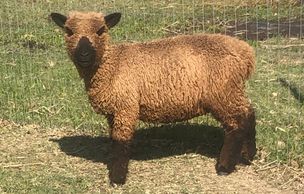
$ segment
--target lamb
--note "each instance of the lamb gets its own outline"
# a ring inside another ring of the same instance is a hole
[[[134,128],[138,120],[155,123],[168,123],[187,120],[210,112],[223,126],[225,133],[224,142],[216,166],[216,172],[220,175],[227,175],[235,170],[235,165],[241,162],[249,165],[256,153],[255,126],[255,112],[245,93],[245,82],[254,71],[255,65],[254,51],[248,44],[235,38],[217,34],[207,34],[183,35],[142,43],[110,44],[109,30],[119,22],[121,17],[121,13],[113,13],[105,16],[101,13],[91,12],[72,12],[67,16],[57,13],[51,13],[52,20],[59,26],[65,30],[65,40],[68,54],[78,70],[80,76],[84,81],[85,89],[92,107],[97,113],[105,115],[110,127],[110,136],[112,140],[111,151],[112,156],[108,166],[111,184],[125,184],[127,175],[130,152],[130,146],[134,132]]]

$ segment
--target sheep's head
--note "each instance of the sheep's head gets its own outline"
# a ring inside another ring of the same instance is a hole
[[[99,62],[103,56],[104,51],[107,46],[108,38],[108,30],[114,26],[119,22],[121,15],[120,13],[116,13],[110,14],[104,17],[102,13],[88,12],[90,13],[75,12],[71,12],[67,17],[61,14],[57,13],[51,13],[51,17],[54,22],[59,26],[65,30],[65,39],[67,47],[68,52],[71,58],[78,68],[85,68],[92,67],[96,61]]]

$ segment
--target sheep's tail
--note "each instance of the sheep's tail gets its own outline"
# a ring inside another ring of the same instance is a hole
[[[245,69],[246,69],[244,73],[244,77],[246,80],[250,78],[254,72],[255,70],[255,52],[253,48],[246,43],[245,42],[246,46],[242,47],[241,51],[241,55],[243,62],[244,60]]]
[[[247,72],[247,76],[246,79],[249,79],[255,71],[256,60],[255,59],[255,50],[254,52],[253,48],[251,48],[252,51],[250,52],[249,57],[247,61],[248,68]]]

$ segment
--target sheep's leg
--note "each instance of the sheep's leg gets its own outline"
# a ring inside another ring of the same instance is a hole
[[[231,96],[228,98],[225,98],[231,100],[228,102],[221,101],[220,105],[218,106],[212,111],[214,116],[223,124],[225,132],[224,143],[221,150],[219,159],[216,166],[217,173],[220,175],[225,175],[231,173],[235,169],[235,165],[240,161],[242,161],[241,154],[244,160],[244,161],[252,159],[255,153],[255,119],[253,110],[250,104],[246,98],[239,95]]]
[[[235,166],[239,160],[241,151],[244,133],[245,132],[241,130],[243,129],[225,129],[225,132],[224,143],[221,150],[219,159],[216,165],[216,170],[219,175],[226,175],[230,173],[234,170],[235,170]]]
[[[112,123],[111,136],[112,140],[111,151],[111,156],[109,164],[108,162],[109,176],[111,184],[125,184],[126,178],[128,171],[128,166],[130,155],[130,145],[133,135],[133,129],[135,125],[137,116],[131,116],[130,112],[122,111],[114,116]]]
[[[115,184],[123,184],[126,182],[126,178],[128,171],[129,155],[130,153],[129,142],[126,142],[113,140],[111,148],[112,157],[111,155],[110,163],[108,165],[110,182],[112,185]]]
[[[250,106],[247,117],[247,121],[245,124],[246,126],[244,127],[248,130],[246,130],[244,140],[242,145],[241,156],[240,162],[244,164],[245,164],[249,165],[253,159],[256,153],[256,137],[255,139],[256,131],[255,129],[256,123],[255,113],[252,107]]]

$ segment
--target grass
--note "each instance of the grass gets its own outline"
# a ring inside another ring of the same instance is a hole
[[[36,169],[39,173],[28,172],[24,172],[20,173],[13,170],[8,170],[2,171],[0,177],[3,178],[8,178],[8,180],[1,184],[4,192],[11,193],[65,193],[69,192],[74,193],[83,193],[86,189],[85,185],[89,181],[84,177],[71,177],[67,175],[54,174],[48,172],[48,176],[43,169]]]
[[[65,51],[62,33],[48,18],[50,12],[55,11],[66,13],[70,10],[91,10],[107,12],[119,11],[123,13],[122,21],[112,32],[113,42],[132,41],[140,41],[186,33],[190,34],[198,32],[225,32],[225,24],[233,25],[235,21],[271,22],[299,20],[303,18],[303,7],[291,0],[286,0],[278,5],[269,1],[268,5],[259,1],[238,4],[240,1],[222,1],[220,5],[210,1],[179,1],[125,1],[121,0],[111,1],[41,1],[10,1],[6,0],[1,3],[0,24],[0,54],[1,61],[0,70],[0,118],[12,122],[25,125],[32,124],[47,128],[52,127],[64,128],[73,127],[73,133],[80,131],[94,135],[107,133],[98,129],[108,127],[103,117],[95,114],[92,110],[83,89],[83,85]],[[275,36],[264,41],[247,40],[251,45],[255,46],[257,55],[257,72],[247,85],[247,92],[252,101],[257,112],[257,141],[260,152],[256,159],[266,162],[275,161],[280,164],[284,164],[303,169],[304,161],[303,101],[304,85],[303,39],[290,39],[283,36]],[[18,193],[24,190],[33,193],[39,192],[54,193],[66,188],[63,192],[83,193],[92,183],[87,176],[70,176],[63,171],[53,174],[46,169],[39,167],[24,169],[21,174],[9,168],[0,171],[0,182],[7,193]],[[187,140],[181,139],[177,145],[166,151],[177,154],[186,153],[186,149],[195,150],[195,145],[189,148],[186,142],[183,148],[180,143]],[[199,117],[188,122],[196,123],[218,127],[218,123],[209,117]],[[280,79],[286,80],[293,85],[292,87],[281,84]],[[167,137],[175,139],[183,135],[177,129],[176,136]],[[11,131],[6,131],[0,127],[1,134],[9,135]],[[1,164],[12,162],[12,156]],[[161,130],[157,130],[156,134],[167,135]],[[150,128],[145,124],[141,124],[141,128]],[[141,150],[142,154],[149,150]],[[28,163],[36,162],[29,159]],[[72,172],[74,167],[68,167]],[[18,180],[13,183],[9,180]],[[197,136],[196,131],[192,137]],[[298,93],[298,98],[293,94]],[[8,141],[3,143],[8,146]]]
[[[273,51],[269,51],[269,47],[261,47],[257,53],[258,55],[258,64],[259,64],[256,75],[252,81],[251,79],[249,90],[249,96],[251,96],[258,114],[258,137],[260,144],[268,148],[270,158],[287,163],[292,163],[294,159],[298,165],[303,167],[303,151],[304,147],[303,140],[304,136],[303,127],[303,103],[293,95],[289,87],[283,87],[278,79],[282,78],[293,81],[299,91],[303,92],[303,61],[300,50],[292,48],[290,49],[277,49]],[[297,44],[296,42],[281,40],[279,44],[282,45]],[[270,39],[268,44],[272,44]],[[284,146],[279,146],[279,144],[283,144]]]
[[[10,128],[2,127],[1,135],[8,132],[4,130],[9,130],[9,135],[6,135],[5,140],[13,140],[3,144],[4,138],[1,138],[1,158],[0,181],[1,179],[0,193],[11,193],[84,193],[93,181],[93,176],[91,179],[86,172],[79,172],[79,170],[85,170],[73,165],[71,165],[76,159],[64,157],[65,154],[56,150],[57,146],[52,145],[48,140],[43,138],[42,134],[54,135],[54,131],[50,130],[42,130],[33,125],[29,125],[26,127]],[[62,131],[58,131],[56,135],[64,134]],[[23,131],[20,133],[20,128]],[[60,166],[56,165],[60,163]]]

